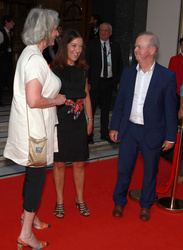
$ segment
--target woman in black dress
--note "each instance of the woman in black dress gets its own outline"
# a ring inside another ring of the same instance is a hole
[[[66,162],[72,162],[73,168],[73,175],[76,192],[75,202],[80,211],[81,215],[86,216],[90,216],[90,212],[85,203],[83,197],[84,184],[85,176],[84,161],[86,161],[89,155],[88,150],[87,136],[91,133],[93,124],[92,111],[87,78],[87,72],[88,66],[84,60],[83,45],[83,39],[80,33],[75,30],[66,30],[63,34],[60,47],[52,63],[52,71],[61,79],[62,85],[61,93],[66,95],[66,100],[65,105],[60,106],[57,111],[59,122],[57,130],[59,152],[54,154],[54,158],[53,175],[56,189],[57,199],[54,214],[56,217],[61,219],[65,216],[63,195],[65,171]]]

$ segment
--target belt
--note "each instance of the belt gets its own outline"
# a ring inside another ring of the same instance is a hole
[[[66,113],[71,114],[71,113],[74,114],[74,120],[76,120],[79,116],[81,113],[81,112],[84,108],[84,99],[77,99],[77,100],[75,103],[74,101],[70,99],[66,99],[65,104],[66,106],[70,106],[70,110]]]
[[[144,124],[141,124],[135,123],[129,120],[129,122],[133,124],[133,125],[144,126]]]
[[[112,80],[112,77],[108,78],[102,77],[100,77],[100,80]]]

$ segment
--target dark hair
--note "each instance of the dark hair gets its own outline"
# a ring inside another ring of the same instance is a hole
[[[102,19],[99,15],[95,14],[92,15],[92,16],[96,21],[97,19],[97,26],[100,26],[101,22],[102,24]]]
[[[57,52],[52,62],[52,65],[56,68],[60,70],[62,70],[68,65],[67,60],[68,62],[68,51],[67,47],[69,43],[77,38],[81,38],[83,39],[82,35],[76,30],[69,29],[64,31],[62,36],[61,43]],[[88,66],[84,58],[84,49],[83,49],[78,59],[75,63],[75,66],[81,70],[83,70],[83,71],[88,69]]]
[[[181,44],[183,41],[183,36],[181,39],[180,37],[179,43]]]
[[[13,20],[13,17],[9,15],[5,15],[7,16],[3,16],[1,20],[1,23],[3,27],[5,26],[6,22],[9,22]]]

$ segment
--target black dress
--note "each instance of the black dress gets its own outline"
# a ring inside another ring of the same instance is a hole
[[[54,161],[62,162],[66,162],[85,161],[89,156],[88,146],[87,139],[87,124],[84,109],[81,111],[78,117],[74,116],[71,110],[71,106],[66,105],[62,105],[58,107],[57,111],[59,123],[57,127],[58,144],[59,152],[54,153]],[[53,72],[60,78],[62,83],[62,87],[60,93],[66,95],[67,100],[71,100],[75,102],[79,99],[84,99],[86,96],[85,87],[86,83],[86,79],[83,72],[74,66],[67,66],[64,70],[60,70],[53,68]]]

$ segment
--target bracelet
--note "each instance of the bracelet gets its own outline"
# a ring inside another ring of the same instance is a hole
[[[88,118],[88,120],[93,120],[93,118]]]

